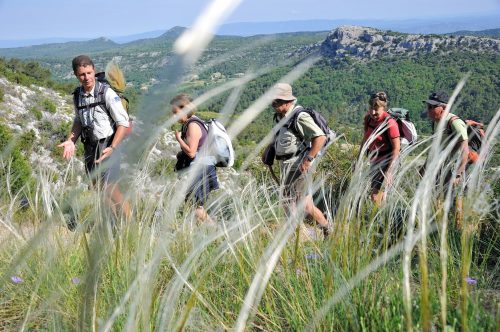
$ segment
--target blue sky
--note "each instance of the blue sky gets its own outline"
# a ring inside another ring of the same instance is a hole
[[[190,26],[198,15],[210,2],[209,0],[88,0],[81,2],[62,0],[0,0],[0,40],[31,39],[40,38],[63,37],[93,38],[101,36],[111,37],[128,35],[156,30],[164,30],[177,25]],[[414,19],[489,14],[498,15],[500,20],[500,0],[416,0],[412,1],[396,0],[381,0],[377,1],[363,0],[244,0],[224,23],[238,22],[281,21],[315,19],[387,19],[391,20],[415,18]]]

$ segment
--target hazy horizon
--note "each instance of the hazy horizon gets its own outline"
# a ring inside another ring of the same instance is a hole
[[[190,0],[174,3],[167,3],[162,0],[151,0],[143,4],[132,0],[111,0],[104,2],[93,0],[86,1],[86,7],[79,8],[60,0],[47,0],[42,2],[35,0],[0,0],[0,40],[28,40],[61,38],[92,39],[104,36],[108,38],[126,36],[168,29],[175,26],[189,27],[210,2],[199,0]],[[396,0],[381,0],[375,4],[367,0],[363,0],[353,3],[331,0],[268,0],[236,1],[234,10],[228,14],[222,24],[280,22],[304,20],[412,20],[442,19],[479,16],[500,17],[500,2],[496,0],[480,0],[472,2],[465,0],[443,0],[439,2],[428,0],[419,0],[403,4]]]

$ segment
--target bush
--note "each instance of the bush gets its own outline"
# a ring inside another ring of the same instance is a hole
[[[54,113],[56,112],[56,107],[54,103],[52,101],[48,99],[44,99],[41,104],[42,108],[42,110],[46,111],[53,114]]]
[[[4,100],[4,91],[1,87],[0,89],[0,102],[3,102]]]
[[[41,120],[43,116],[41,110],[36,107],[31,107],[30,110],[30,112],[34,115],[35,119],[39,121]]]
[[[0,167],[0,187],[6,186],[7,177],[9,181],[10,188],[13,193],[17,193],[22,187],[31,181],[31,174],[32,172],[31,167],[27,159],[21,151],[19,144],[12,145],[13,140],[14,138],[9,128],[3,125],[0,125],[0,150],[1,154],[0,160],[3,164],[3,167]],[[24,141],[22,136],[20,141],[22,146]],[[7,167],[10,162],[10,169]]]

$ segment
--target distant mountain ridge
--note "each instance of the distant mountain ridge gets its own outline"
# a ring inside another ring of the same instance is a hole
[[[345,19],[323,20],[295,20],[279,22],[250,22],[228,23],[223,25],[218,29],[217,34],[222,35],[229,35],[248,36],[262,34],[284,33],[302,31],[329,31],[343,25],[367,26],[379,29],[395,31],[405,33],[434,34],[440,34],[451,33],[461,30],[467,30],[474,31],[499,28],[500,23],[497,15],[476,17],[477,16],[433,19],[380,20],[376,19]]]
[[[478,31],[465,31],[467,30],[457,31],[450,34],[451,35],[459,35],[470,36],[487,37],[500,38],[500,28],[496,28],[498,29],[490,29]]]
[[[272,22],[247,22],[229,23],[221,25],[216,33],[219,35],[248,36],[267,34],[314,31],[329,31],[343,25],[353,25],[368,26],[380,29],[397,31],[405,33],[446,34],[454,33],[457,31],[464,32],[468,35],[472,35],[477,31],[499,29],[499,20],[497,16],[472,16],[463,17],[436,19],[381,20],[371,19],[342,19],[328,20],[324,19],[280,21]],[[59,43],[65,43],[73,41],[86,41],[93,40],[97,38],[46,38],[44,39],[12,40],[0,40],[0,48],[12,48]],[[140,40],[157,38],[164,33],[176,28],[150,31],[124,36],[104,36],[116,43],[123,44]]]

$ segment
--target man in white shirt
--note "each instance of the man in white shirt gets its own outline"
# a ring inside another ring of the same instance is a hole
[[[71,132],[67,140],[57,146],[63,148],[63,158],[70,159],[75,153],[75,144],[80,136],[84,145],[85,170],[92,178],[93,185],[98,180],[102,181],[110,200],[111,207],[116,216],[116,206],[120,207],[123,215],[128,219],[130,215],[130,207],[117,185],[120,168],[120,158],[117,147],[124,137],[129,124],[129,120],[127,112],[122,105],[120,97],[107,84],[96,81],[95,70],[92,60],[87,55],[81,55],[73,58],[72,65],[75,75],[81,84],[74,92],[75,115]],[[100,164],[106,161],[106,167]]]

